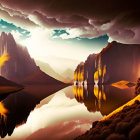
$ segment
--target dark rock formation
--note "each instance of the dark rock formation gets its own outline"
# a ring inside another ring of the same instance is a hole
[[[139,56],[140,50],[140,45],[132,44],[131,45],[118,43],[116,42],[111,42],[106,48],[102,50],[100,54],[101,56],[102,61],[102,65],[106,65],[106,73],[104,77],[104,83],[114,83],[114,82],[123,80],[130,81],[136,81],[139,73],[139,69],[140,55]]]
[[[6,62],[5,63],[3,67],[2,65],[1,71],[1,75],[6,78],[13,81],[19,81],[23,80],[23,79],[37,70],[38,68],[35,63],[33,59],[30,56],[28,52],[27,48],[19,47],[21,46],[17,45],[13,37],[10,33],[8,35],[3,32],[0,37],[0,55],[1,57],[4,53],[8,53],[10,57],[10,59]]]
[[[92,128],[84,134],[83,135],[76,138],[75,140],[92,140],[90,139],[97,140],[139,140],[140,138],[140,103],[137,99],[133,105],[124,107],[122,111],[116,114],[115,114],[109,118],[109,119],[93,123]]]
[[[105,83],[103,84],[108,84],[116,82],[123,80],[130,81],[136,81],[136,80],[139,75],[140,52],[140,45],[134,44],[129,44],[131,45],[126,44],[122,44],[114,41],[114,42],[108,44],[108,46],[102,50],[99,54],[93,54],[88,57],[84,64],[84,80],[88,81],[87,82],[87,84],[94,84],[95,82],[95,78],[94,76],[96,71],[98,71],[96,78],[98,78],[98,83],[100,84]],[[76,67],[75,73],[77,72],[78,68],[81,65],[78,65],[77,69]]]
[[[90,54],[85,62],[84,67],[84,80],[87,80],[87,84],[92,84],[90,85],[94,84],[94,79],[93,81],[94,77],[94,74],[96,70],[95,65],[95,63],[96,55],[94,54],[91,55]]]
[[[135,90],[136,95],[140,94],[140,78],[138,78]]]

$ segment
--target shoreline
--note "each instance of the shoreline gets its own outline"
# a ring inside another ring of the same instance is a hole
[[[92,140],[90,139],[99,140],[136,140],[140,139],[140,100],[140,95],[137,95],[136,97],[114,111],[99,121],[97,121],[93,122],[92,126],[93,127],[84,134],[74,139],[77,140]]]

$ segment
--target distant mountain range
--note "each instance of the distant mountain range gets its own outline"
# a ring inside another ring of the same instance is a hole
[[[0,37],[0,56],[1,56],[6,53],[8,53],[10,57],[10,59],[2,66],[0,71],[2,76],[10,80],[15,81],[19,83],[26,84],[61,84],[63,83],[59,81],[46,74],[42,72],[35,62],[34,59],[31,58],[26,47],[22,47],[16,43],[11,33],[7,34],[3,32]]]
[[[56,72],[48,63],[42,62],[38,60],[35,60],[36,65],[39,66],[42,71],[54,78],[60,81],[62,81],[66,83],[70,83],[73,82],[74,72],[73,70],[69,68],[67,69],[62,73],[61,74],[57,73],[57,69]]]
[[[97,80],[99,84],[104,83],[104,84],[108,84],[124,80],[126,81],[130,81],[135,82],[140,75],[140,45],[134,44],[122,44],[114,41],[111,43],[109,43],[107,47],[103,49],[100,53],[96,54],[89,55],[89,56],[85,62],[78,65],[75,71],[75,77],[74,75],[75,81],[87,81],[88,84],[94,84],[96,80]]]

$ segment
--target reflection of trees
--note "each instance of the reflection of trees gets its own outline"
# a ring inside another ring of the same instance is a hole
[[[84,103],[84,104],[90,112],[100,111],[102,115],[107,115],[117,108],[119,107],[128,101],[133,98],[132,93],[134,92],[133,88],[132,91],[130,88],[126,89],[120,89],[110,86],[99,86],[95,85],[97,86],[87,86],[87,88],[86,88],[83,86],[74,86],[74,91],[75,97],[78,102]],[[127,92],[127,97],[126,95]]]
[[[83,86],[74,86],[74,91],[73,89],[75,96],[76,100],[79,102],[84,103],[88,110],[88,111],[93,112],[97,111],[98,109],[99,111],[97,103],[98,101],[96,97],[93,92],[93,86],[88,86],[87,89]]]

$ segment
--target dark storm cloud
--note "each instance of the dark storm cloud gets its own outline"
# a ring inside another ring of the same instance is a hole
[[[49,27],[56,28],[68,28],[66,27],[73,28],[77,28],[78,26],[78,29],[81,25],[81,27],[84,26],[89,26],[88,21],[88,19],[83,18],[85,17],[74,15],[67,17],[56,17],[58,18],[52,17],[48,17],[45,15],[44,15],[37,11],[34,11],[33,14],[38,19],[42,25]]]
[[[81,37],[88,37],[90,38],[105,34],[107,34],[113,38],[126,43],[140,43],[140,41],[138,38],[139,33],[140,29],[140,20],[139,16],[140,14],[139,5],[138,1],[134,0],[132,1],[126,0],[128,1],[122,0],[113,0],[115,1],[109,0],[104,1],[96,0],[41,0],[21,0],[23,1],[15,0],[2,0],[1,4],[12,9],[14,9],[23,13],[24,14],[28,14],[33,16],[38,22],[32,19],[33,22],[38,23],[39,21],[40,25],[42,25],[46,27],[57,28],[74,28],[80,31],[81,33]],[[125,36],[125,40],[121,38]]]
[[[24,28],[36,27],[37,25],[32,21],[28,18],[28,16],[21,12],[14,9],[9,9],[11,8],[3,7],[0,3],[0,18],[8,21],[11,23],[13,23],[18,26],[22,26]]]

